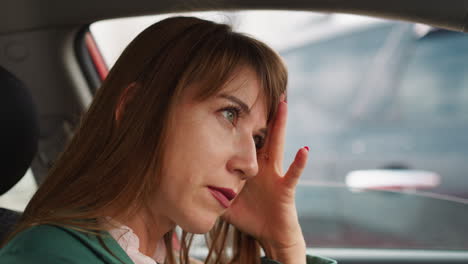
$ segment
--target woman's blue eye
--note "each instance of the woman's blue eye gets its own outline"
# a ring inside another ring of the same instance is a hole
[[[223,109],[222,112],[223,116],[230,122],[234,124],[236,121],[238,114],[237,110],[235,109]]]

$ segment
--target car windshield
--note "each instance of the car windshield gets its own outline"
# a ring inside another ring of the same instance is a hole
[[[297,209],[308,247],[467,250],[468,246],[468,233],[463,227],[468,221],[468,136],[468,77],[465,73],[468,69],[468,36],[427,26],[349,15],[284,11],[243,11],[239,12],[213,12],[184,14],[230,23],[236,30],[250,34],[266,42],[279,52],[287,65],[289,72],[288,98],[289,112],[286,143],[285,168],[291,163],[296,150],[305,144],[311,147],[310,159],[297,191]],[[171,15],[160,15],[97,22],[91,26],[91,31],[109,67],[132,38],[147,26]]]

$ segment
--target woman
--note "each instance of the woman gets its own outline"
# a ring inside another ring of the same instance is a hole
[[[164,20],[143,31],[125,50],[102,85],[74,137],[26,208],[21,220],[1,251],[0,258],[7,263],[176,263],[173,241],[174,228],[179,225],[183,231],[178,252],[179,263],[190,263],[188,251],[193,233],[209,233],[207,240],[210,251],[205,263],[275,263],[271,259],[284,263],[306,263],[305,244],[298,221],[294,201],[295,186],[306,163],[308,147],[299,150],[293,163],[284,176],[282,166],[287,105],[284,100],[287,78],[286,70],[277,54],[261,42],[234,32],[228,26],[190,17],[177,17]],[[307,257],[307,263],[335,263],[331,260]],[[260,260],[260,247],[267,256]]]

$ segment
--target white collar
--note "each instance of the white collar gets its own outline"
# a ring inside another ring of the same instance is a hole
[[[109,230],[110,235],[114,238],[117,242],[132,260],[136,264],[151,264],[164,263],[166,255],[166,251],[165,244],[163,240],[158,241],[155,252],[152,258],[146,255],[142,254],[139,250],[139,238],[133,231],[130,227],[124,225],[117,222],[109,217],[106,217],[106,220],[112,222],[114,226],[118,226],[119,227]]]

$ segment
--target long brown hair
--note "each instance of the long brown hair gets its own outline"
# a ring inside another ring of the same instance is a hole
[[[167,129],[172,109],[177,106],[177,99],[188,85],[196,82],[200,88],[197,99],[203,100],[217,93],[237,69],[243,66],[251,67],[257,74],[262,87],[268,110],[268,121],[275,114],[280,95],[285,92],[287,81],[287,71],[279,56],[265,44],[250,37],[233,31],[230,26],[191,17],[173,17],[161,21],[151,26],[138,35],[128,46],[120,57],[97,93],[88,111],[71,141],[51,170],[48,176],[29,203],[19,223],[10,237],[34,225],[49,224],[69,227],[87,232],[98,232],[106,229],[98,221],[109,208],[123,208],[121,216],[129,216],[141,209],[148,210],[158,182],[160,172],[165,140],[168,133]],[[220,219],[210,233],[207,240],[210,250],[206,263],[259,263],[259,247],[256,241]],[[181,240],[180,263],[188,263],[188,254],[192,236],[184,232]],[[172,230],[165,237],[168,264],[176,263],[171,243]],[[229,259],[224,248],[232,246],[232,254]],[[122,109],[118,118],[116,118],[116,109]]]

